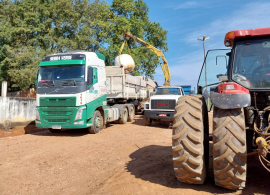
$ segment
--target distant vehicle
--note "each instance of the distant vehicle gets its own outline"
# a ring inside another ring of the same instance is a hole
[[[162,59],[162,63],[160,63],[164,76],[165,80],[163,87],[160,87],[156,88],[156,91],[152,97],[150,97],[149,103],[145,102],[144,105],[144,117],[145,125],[150,125],[152,124],[152,120],[159,120],[163,119],[170,120],[172,121],[174,112],[174,107],[178,98],[184,95],[184,91],[183,91],[182,87],[176,87],[170,86],[171,77],[170,74],[168,63],[166,58],[162,51],[153,46],[139,38],[135,37],[128,33],[125,33],[125,37],[127,37],[131,38],[136,42],[142,45],[155,53],[158,57]],[[189,89],[188,94],[190,91]]]
[[[195,91],[193,90],[191,90],[191,85],[181,85],[181,86],[184,91],[185,95],[194,94],[195,94]]]
[[[179,98],[180,97],[185,95],[184,91],[183,91],[182,87],[176,86],[163,86],[165,87],[160,87],[156,88],[156,90],[153,96],[151,96],[149,102],[145,102],[144,107],[144,123],[147,127],[151,125],[153,120],[163,120],[172,121],[174,114],[174,110],[176,103]]]

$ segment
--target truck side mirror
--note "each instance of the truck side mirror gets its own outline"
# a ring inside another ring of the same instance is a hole
[[[88,67],[88,72],[87,83],[88,87],[90,87],[97,83],[98,81],[98,74],[97,69],[92,67]]]
[[[88,67],[88,72],[87,83],[88,87],[92,86],[93,84],[93,68],[92,67]]]
[[[97,83],[98,81],[98,72],[96,68],[93,68],[93,84]]]

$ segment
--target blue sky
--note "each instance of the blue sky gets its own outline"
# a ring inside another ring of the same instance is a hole
[[[250,29],[266,27],[270,27],[270,1],[262,0],[251,1],[247,0],[243,1],[238,0],[199,0],[195,1],[175,0],[144,0],[147,4],[149,8],[149,17],[151,21],[159,22],[163,29],[167,30],[168,49],[169,51],[165,53],[169,66],[171,75],[171,85],[192,85],[192,89],[197,86],[197,82],[203,61],[203,43],[196,38],[202,38],[203,34],[211,38],[205,42],[206,47],[206,51],[210,49],[225,49],[223,42],[226,33],[232,30]],[[154,76],[159,85],[163,85],[164,81],[164,77],[161,68],[157,66],[156,73]],[[112,2],[112,0],[108,0],[108,4]]]

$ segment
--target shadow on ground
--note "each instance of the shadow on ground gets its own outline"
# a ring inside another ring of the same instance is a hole
[[[154,120],[156,121],[152,121],[152,123],[151,127],[166,129],[167,127],[167,129],[171,129],[171,127],[170,127],[172,123],[173,122],[165,121],[160,121]],[[145,126],[144,123],[144,116],[142,115],[136,115],[136,116],[133,122],[132,123],[132,124],[141,126]]]
[[[60,136],[75,137],[84,136],[90,133],[88,131],[87,129],[72,129],[70,130],[63,130],[56,133],[52,133],[48,130],[36,133],[34,133],[34,135],[41,136]]]
[[[227,190],[217,186],[214,184],[213,171],[208,174],[209,175],[203,185],[191,185],[179,182],[174,175],[172,159],[172,152],[170,146],[163,146],[151,145],[139,149],[130,155],[131,161],[127,165],[125,169],[137,178],[147,181],[165,186],[171,188],[192,189],[196,191],[200,191],[207,192],[215,194],[223,194],[236,193],[235,191]],[[270,191],[270,185],[269,187],[270,180],[269,173],[264,170],[259,163],[260,162],[250,159],[248,161],[248,169],[247,186],[244,190],[237,192],[237,194],[253,194],[257,193],[262,194],[268,194]],[[211,162],[209,169],[212,170]],[[212,161],[211,157],[209,161]]]
[[[50,132],[47,128],[39,128],[35,127],[38,129],[42,129],[39,131],[34,131],[33,128],[30,132],[30,134],[33,134],[39,136],[61,136],[76,137],[83,136],[89,134],[89,132],[87,128],[77,129],[63,129],[56,133],[54,133]],[[106,129],[117,124],[119,123],[113,124],[115,123],[107,123],[106,125]],[[29,131],[30,127],[28,126],[26,126],[25,128],[25,132],[28,128]]]

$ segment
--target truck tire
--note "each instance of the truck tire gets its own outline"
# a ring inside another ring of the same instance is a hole
[[[135,114],[134,108],[135,107],[131,106],[129,112],[128,121],[131,122],[134,120]]]
[[[246,177],[246,163],[247,159],[246,142],[245,121],[243,108],[235,109],[229,109],[225,110],[214,107],[213,116],[213,164],[214,170],[215,184],[222,187],[233,190],[242,189],[245,187]]]
[[[206,168],[204,152],[204,131],[209,131],[204,127],[209,127],[203,123],[208,122],[205,117],[208,114],[204,98],[201,96],[193,96],[183,96],[178,99],[175,109],[172,136],[172,147],[174,168],[175,174],[178,180],[181,182],[192,184],[200,184],[204,183],[206,176]]]
[[[151,126],[152,124],[152,119],[149,118],[144,116],[144,125],[147,126]]]
[[[121,124],[125,124],[127,122],[128,116],[128,111],[126,107],[125,107],[123,111],[122,118],[119,119],[119,123]]]
[[[96,110],[94,113],[94,114],[92,122],[93,123],[91,127],[88,127],[88,130],[90,134],[97,134],[101,129],[102,131],[103,125],[103,121],[104,121],[102,116],[99,110]]]

